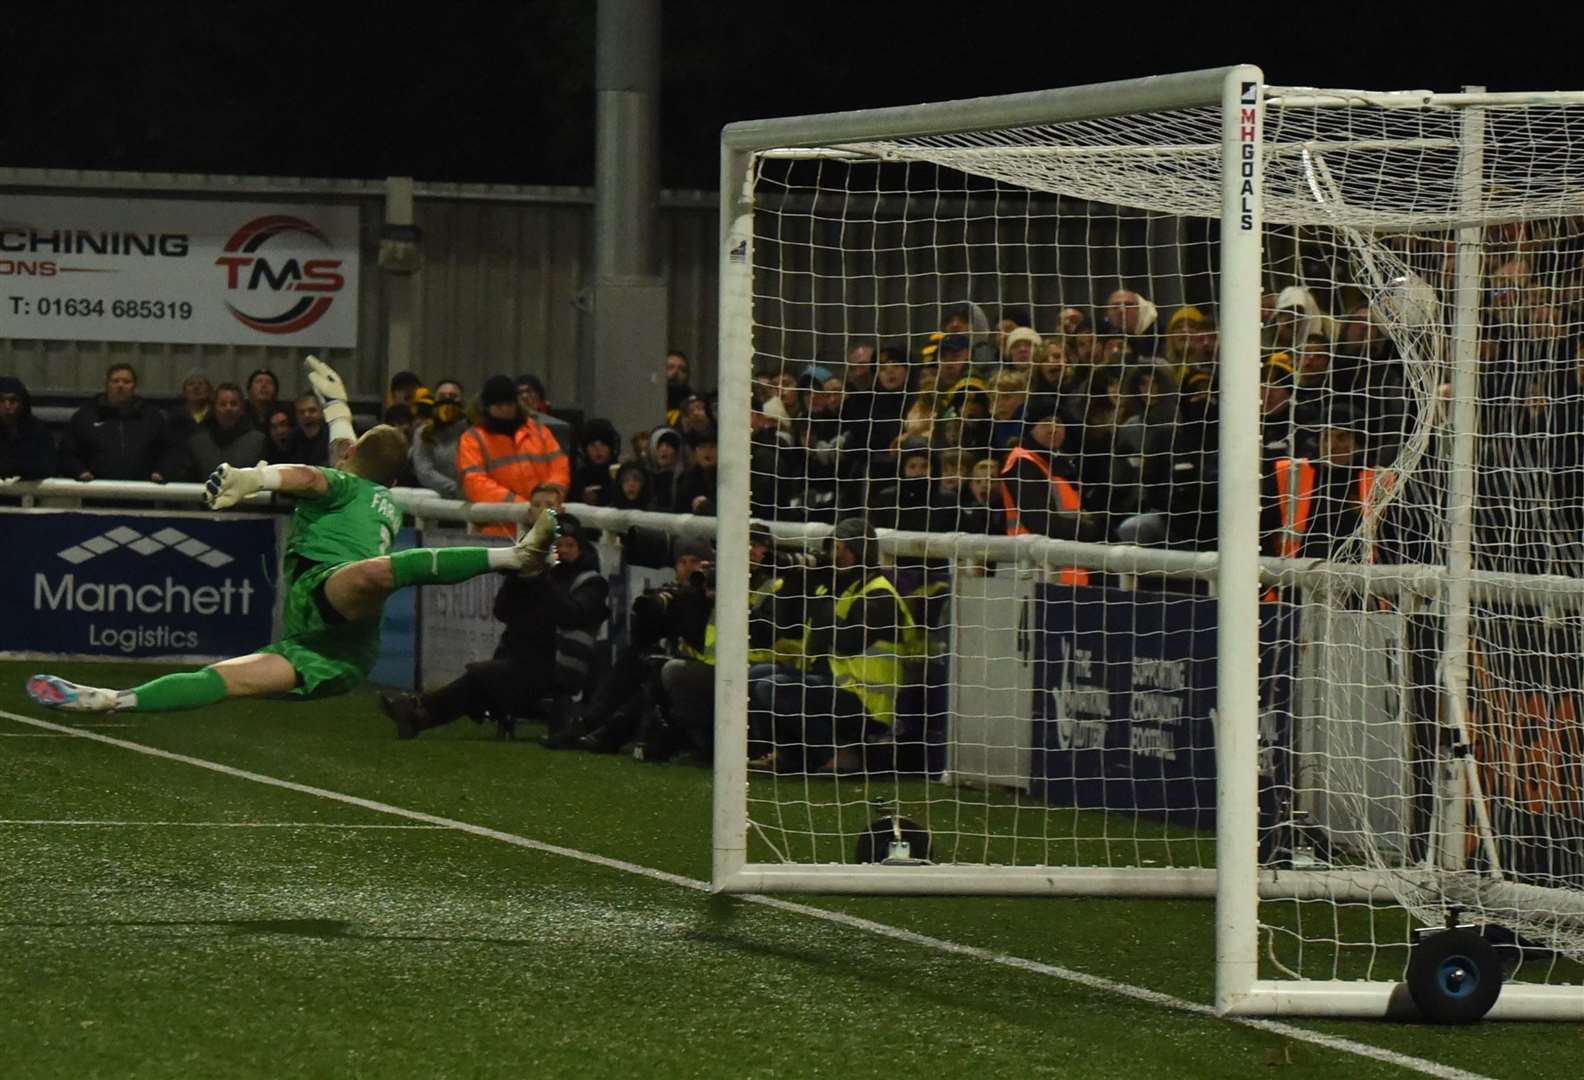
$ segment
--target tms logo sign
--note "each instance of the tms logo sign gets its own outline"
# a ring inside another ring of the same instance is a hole
[[[330,242],[320,229],[305,220],[285,215],[268,215],[245,223],[229,238],[215,264],[226,269],[229,296],[257,294],[274,302],[271,314],[251,314],[227,300],[226,307],[237,320],[252,329],[269,334],[290,334],[311,326],[323,317],[347,282],[340,270],[344,262],[338,258],[271,257],[264,249],[274,241],[277,249],[286,244],[298,245],[302,235],[329,249]]]

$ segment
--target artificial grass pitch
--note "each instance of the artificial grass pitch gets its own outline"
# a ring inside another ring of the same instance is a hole
[[[1064,1077],[1401,1076],[1403,1068],[1193,1014],[735,899],[86,741],[0,721],[0,1074],[19,1077],[152,1076],[1060,1076]],[[531,742],[499,743],[471,722],[398,744],[366,691],[324,703],[242,702],[175,716],[63,717],[27,704],[20,685],[38,664],[0,664],[0,709],[75,724],[122,739],[703,880],[709,865],[709,774],[701,769],[543,750]],[[1143,986],[1201,1003],[1209,1002],[1213,915],[1210,903],[1010,899],[821,898],[805,902],[924,934]],[[1488,1076],[1573,1076],[1584,1041],[1577,1026],[1488,1024],[1459,1032],[1391,1024],[1304,1024]],[[148,666],[63,665],[65,677],[115,686],[148,679]]]

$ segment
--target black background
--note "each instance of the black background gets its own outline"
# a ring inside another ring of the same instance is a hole
[[[593,181],[595,0],[425,5],[408,13],[393,5],[189,3],[103,5],[73,2],[11,7],[0,19],[0,69],[4,78],[0,163],[11,166],[369,178],[398,174],[436,180],[587,186]],[[1248,62],[1261,64],[1271,84],[1450,90],[1477,83],[1498,91],[1584,87],[1584,17],[1538,6],[1470,9],[1436,3],[1358,6],[1303,3],[1177,6],[974,3],[938,7],[889,3],[734,3],[672,0],[663,5],[662,187],[715,188],[719,128],[734,120],[1015,92]]]

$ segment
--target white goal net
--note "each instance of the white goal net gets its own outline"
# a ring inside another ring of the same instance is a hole
[[[1051,121],[1018,98],[1000,126],[946,105],[934,130],[923,115],[759,126],[728,148],[723,366],[740,370],[736,397],[723,376],[723,430],[743,443],[723,450],[721,625],[745,630],[721,684],[722,764],[747,747],[717,803],[717,880],[729,888],[1213,895],[1228,834],[1258,845],[1258,873],[1247,880],[1258,979],[1289,983],[1400,982],[1418,928],[1477,927],[1497,944],[1514,983],[1579,988],[1584,955],[1584,148],[1574,149],[1584,101],[1260,89],[1260,165],[1248,191],[1226,190],[1223,145],[1238,145],[1217,94],[1153,90],[1127,115],[1107,115],[1102,94],[1052,95]],[[1257,689],[1259,738],[1232,764],[1257,789],[1257,821],[1233,823],[1218,794],[1217,723],[1229,676],[1222,647],[1233,625],[1250,646],[1242,684]],[[1223,236],[1252,220],[1259,230],[1259,327],[1258,376],[1224,350],[1255,347],[1222,275]],[[1222,595],[1223,525],[1258,519],[1260,601],[1236,607]],[[1235,415],[1257,424],[1258,446],[1222,453]],[[1258,456],[1258,496],[1228,479]]]

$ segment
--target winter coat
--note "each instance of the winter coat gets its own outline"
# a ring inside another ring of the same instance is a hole
[[[156,473],[168,480],[185,475],[186,447],[174,438],[164,412],[136,396],[124,407],[112,407],[101,394],[95,401],[79,409],[69,421],[60,448],[60,472],[69,478],[91,473],[95,479],[148,481]]]

